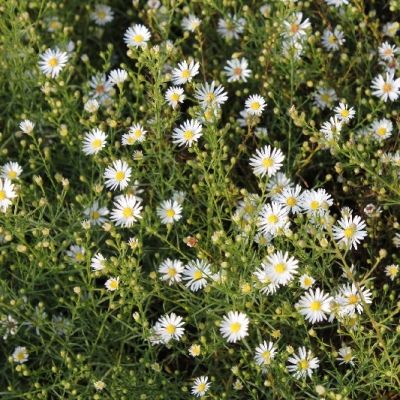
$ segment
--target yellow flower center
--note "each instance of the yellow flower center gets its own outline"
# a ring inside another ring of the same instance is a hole
[[[241,324],[238,322],[234,322],[230,325],[230,329],[232,333],[238,333],[241,328]]]
[[[193,275],[193,279],[196,280],[198,280],[202,278],[203,277],[203,273],[201,271],[197,270],[196,270]]]
[[[0,201],[2,201],[6,199],[6,192],[4,190],[0,190]]]
[[[392,91],[393,89],[392,84],[388,83],[385,83],[383,86],[383,92],[388,93]]]
[[[177,93],[172,93],[171,96],[171,100],[174,102],[178,102],[180,97],[181,96]]]
[[[117,289],[118,287],[118,281],[114,279],[110,281],[109,284],[109,288],[113,290]]]
[[[269,216],[267,220],[268,222],[268,223],[272,224],[276,224],[278,221],[278,217],[274,214],[273,214]]]
[[[201,349],[200,345],[193,345],[191,348],[191,352],[192,356],[196,356],[200,355]]]
[[[183,135],[184,139],[188,141],[192,139],[193,139],[194,135],[193,131],[191,130],[186,130]]]
[[[308,361],[305,359],[298,361],[298,368],[302,370],[304,370],[308,369],[309,365]]]
[[[264,351],[261,355],[261,356],[266,364],[270,362],[271,358],[271,355],[269,351]]]
[[[84,260],[84,256],[83,253],[79,252],[77,253],[76,253],[75,257],[76,261],[78,261],[79,262]]]
[[[279,274],[281,274],[285,272],[286,270],[286,265],[283,263],[279,263],[275,265],[275,272]]]
[[[312,202],[311,200],[310,206],[311,210],[315,210],[314,211],[318,209],[320,204],[319,203],[318,201],[314,200]]]
[[[380,136],[384,136],[386,133],[387,129],[385,127],[381,127],[376,130],[376,134]]]
[[[287,201],[287,205],[291,207],[295,206],[297,203],[297,202],[296,198],[291,196],[292,197],[288,197],[286,203]]]
[[[102,144],[102,140],[98,138],[96,140],[95,138],[92,142],[92,146],[94,149],[98,149],[101,148]]]
[[[341,110],[340,114],[343,118],[347,118],[348,117],[350,113],[349,114],[349,110],[346,109],[342,109],[344,110]]]
[[[138,129],[134,131],[134,134],[135,138],[138,138],[136,139],[140,138],[141,134],[142,136],[142,131]]]
[[[94,211],[92,211],[91,216],[92,219],[97,220],[99,217],[100,219],[100,213],[96,210]]]
[[[136,34],[135,36],[134,34],[133,41],[136,43],[141,43],[143,41],[144,37],[142,35],[138,34]]]
[[[262,166],[265,168],[269,168],[273,166],[273,162],[272,158],[267,158],[269,157],[262,159]]]
[[[170,209],[166,210],[166,216],[169,218],[173,218],[175,215],[175,211],[173,209]]]
[[[7,174],[8,178],[10,179],[14,179],[18,176],[17,175],[16,171],[9,171]]]
[[[204,392],[206,389],[206,384],[204,383],[200,383],[197,388],[197,391],[200,392]]]
[[[250,104],[250,108],[253,110],[259,110],[261,106],[261,104],[257,101],[255,101]]]
[[[330,35],[328,39],[328,41],[330,44],[334,44],[336,43],[336,39],[335,35]]]
[[[357,295],[355,294],[350,294],[348,297],[348,303],[352,305],[353,305],[357,304],[359,299]]]
[[[330,104],[331,103],[331,99],[330,95],[325,93],[326,94],[322,94],[321,96],[321,100],[326,103]]]
[[[299,24],[295,23],[293,23],[292,25],[291,23],[290,30],[293,34],[294,34],[298,32],[299,30]]]
[[[343,233],[345,238],[349,239],[353,237],[355,233],[356,229],[357,228],[353,225],[346,228]]]
[[[304,277],[303,285],[307,287],[310,286],[311,286],[312,282],[311,278],[307,277],[305,279]]]
[[[124,218],[128,218],[133,216],[133,211],[130,207],[126,207],[125,209],[124,207],[122,214]]]
[[[26,355],[25,352],[22,351],[22,352],[17,353],[16,358],[18,361],[22,361],[24,360]]]
[[[121,182],[125,177],[125,173],[122,171],[117,171],[115,175],[115,180],[119,182]]]
[[[352,356],[351,352],[346,353],[343,357],[343,360],[346,362],[350,362],[352,358]]]
[[[48,65],[52,68],[53,68],[57,67],[59,63],[57,58],[55,57],[53,57],[48,60]]]
[[[312,301],[310,305],[310,309],[313,311],[320,311],[321,309],[321,302],[316,300],[315,300],[313,301]]]
[[[187,79],[190,77],[190,73],[189,69],[185,69],[181,71],[181,74],[182,78]]]
[[[166,331],[169,335],[173,335],[176,331],[176,327],[172,324],[168,324],[165,329],[166,329]]]
[[[208,93],[206,97],[206,101],[210,103],[214,101],[216,97],[215,97],[214,93]]]
[[[176,269],[173,267],[169,267],[168,270],[168,275],[171,277],[175,277],[177,273]]]

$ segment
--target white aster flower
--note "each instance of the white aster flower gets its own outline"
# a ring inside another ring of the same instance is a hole
[[[1,170],[0,177],[4,179],[8,179],[11,181],[19,178],[19,177],[23,171],[21,166],[16,162],[9,161],[1,167]]]
[[[298,353],[293,356],[288,358],[288,362],[290,363],[287,367],[288,371],[292,373],[296,379],[306,378],[307,376],[311,377],[313,370],[319,368],[319,359],[313,356],[312,351],[308,350],[303,346],[298,349]]]
[[[178,67],[173,69],[172,74],[172,80],[175,85],[181,85],[191,81],[193,77],[197,75],[199,71],[199,63],[192,60],[189,64],[185,59],[184,61],[178,64]]]
[[[178,105],[179,103],[183,103],[185,99],[184,89],[178,86],[173,86],[169,88],[168,89],[165,95],[165,98],[168,103],[171,107],[175,109]]]
[[[118,290],[119,286],[120,278],[118,277],[111,277],[106,281],[104,285],[108,291],[112,292]]]
[[[194,97],[198,100],[203,108],[212,107],[218,107],[225,103],[228,98],[227,94],[224,90],[223,86],[221,85],[216,86],[215,82],[212,80],[211,84],[207,83],[203,84],[198,88],[196,89]]]
[[[239,39],[241,33],[243,33],[246,22],[244,18],[237,17],[236,15],[228,14],[226,18],[220,18],[218,22],[217,32],[226,40]]]
[[[121,142],[123,146],[132,145],[138,143],[143,142],[145,139],[147,131],[145,130],[141,124],[133,124],[129,129],[128,133],[123,134]]]
[[[125,189],[128,185],[131,174],[131,169],[125,161],[117,160],[113,162],[112,166],[107,167],[104,173],[105,184],[108,189],[115,190],[118,188],[121,190]]]
[[[345,41],[344,34],[339,27],[335,27],[333,31],[329,29],[325,29],[322,36],[322,43],[326,50],[331,51],[337,51],[343,45]]]
[[[265,204],[262,208],[259,214],[258,227],[260,232],[265,235],[270,233],[273,237],[279,235],[285,232],[289,227],[290,223],[288,215],[288,210],[282,206],[278,203],[273,201],[269,204]]]
[[[330,313],[330,304],[333,299],[330,295],[325,293],[320,289],[316,287],[316,290],[310,290],[304,294],[296,305],[296,307],[300,313],[305,317],[305,319],[311,323],[320,322],[327,318],[326,314]]]
[[[333,203],[331,196],[327,193],[325,189],[321,188],[316,190],[308,190],[304,192],[301,201],[300,205],[303,211],[304,212],[311,216],[322,216],[326,214],[329,210],[329,208]]]
[[[32,133],[35,126],[35,123],[27,119],[24,120],[19,123],[19,127],[23,133],[27,134],[31,134]]]
[[[212,383],[208,382],[208,377],[206,376],[200,376],[194,380],[194,382],[191,388],[191,394],[195,395],[197,397],[203,397],[209,389]]]
[[[380,74],[372,80],[371,88],[373,89],[372,94],[379,98],[385,102],[389,101],[394,101],[398,99],[400,94],[400,78],[395,79],[393,72],[387,72],[385,78]]]
[[[182,217],[182,206],[177,202],[173,200],[164,200],[157,209],[157,214],[161,220],[161,223],[166,224],[171,224],[175,222],[175,221],[179,221]]]
[[[357,249],[357,245],[368,235],[365,229],[366,225],[364,221],[358,216],[354,216],[350,215],[348,216],[343,216],[338,222],[338,224],[333,226],[332,230],[334,239],[340,242],[342,242],[350,249],[354,248]]]
[[[340,365],[346,364],[350,364],[352,367],[354,364],[354,357],[352,351],[352,349],[348,346],[343,345],[339,350],[338,352],[339,354],[339,358],[338,356],[337,360],[340,361]]]
[[[393,129],[393,125],[392,121],[385,118],[382,119],[373,121],[373,122],[371,126],[371,130],[375,138],[379,140],[383,140],[389,138],[392,134]]]
[[[89,94],[93,99],[97,99],[102,105],[108,98],[109,100],[110,92],[113,87],[112,83],[108,81],[105,74],[97,74],[92,76],[89,82],[90,91]]]
[[[106,133],[97,128],[96,128],[85,134],[83,141],[83,146],[82,148],[85,155],[93,155],[98,153],[105,147],[107,139]]]
[[[151,39],[151,34],[147,27],[143,25],[139,24],[135,24],[135,25],[127,29],[124,35],[124,42],[129,46],[139,48],[143,48],[147,46],[147,42]]]
[[[245,103],[245,111],[250,115],[261,116],[262,113],[266,105],[265,99],[261,96],[257,94],[249,96]]]
[[[110,72],[108,79],[109,82],[114,85],[122,84],[124,82],[128,79],[128,73],[123,69],[115,69]]]
[[[97,25],[102,26],[103,26],[112,21],[114,17],[114,13],[110,7],[106,5],[102,4],[96,4],[95,7],[94,11],[90,14],[92,20],[94,20]]]
[[[262,267],[264,268],[269,279],[273,284],[283,286],[288,284],[293,278],[297,273],[298,265],[298,261],[293,257],[289,257],[289,254],[287,252],[277,251],[278,252],[268,255],[264,263],[262,263]]]
[[[212,273],[209,265],[205,260],[196,259],[189,262],[185,267],[183,273],[183,278],[186,282],[185,284],[191,291],[195,292],[207,286],[208,282],[207,279],[212,279]]]
[[[157,335],[161,337],[163,343],[167,343],[173,340],[179,341],[184,334],[184,330],[183,325],[184,325],[183,318],[179,316],[172,312],[172,313],[161,316],[157,322],[158,323],[156,331]]]
[[[365,288],[364,286],[360,286],[360,290],[357,289],[356,285],[354,283],[342,285],[339,289],[339,293],[336,297],[336,300],[340,306],[340,314],[352,316],[356,313],[361,314],[364,308],[364,304],[368,304],[372,303],[372,294],[370,290]]]
[[[246,314],[239,312],[235,311],[231,311],[226,315],[224,316],[220,326],[220,332],[223,337],[230,343],[234,343],[242,339],[248,335],[249,320]]]
[[[180,282],[182,278],[182,274],[184,270],[184,265],[180,260],[167,258],[160,264],[158,268],[158,272],[162,275],[160,280],[166,281],[170,285]]]
[[[386,276],[388,276],[390,280],[394,281],[394,280],[397,276],[399,272],[399,265],[395,264],[392,264],[385,267],[385,272]]]
[[[11,205],[12,199],[13,199],[17,196],[14,185],[10,180],[6,178],[7,179],[0,179],[0,209],[2,212],[6,212],[7,208]]]
[[[262,177],[267,174],[269,178],[274,175],[282,166],[282,163],[285,157],[280,149],[274,148],[266,144],[262,149],[257,149],[255,154],[250,158],[250,165],[253,169],[254,175]]]
[[[267,342],[265,341],[259,345],[255,350],[255,361],[259,366],[264,367],[268,366],[274,358],[276,353],[276,348],[273,342]]]
[[[348,108],[350,107],[348,105],[341,102],[340,101],[339,106],[338,106],[334,108],[335,116],[343,123],[347,123],[352,119],[353,119],[355,115],[355,111],[353,107]]]
[[[28,361],[29,355],[28,351],[27,351],[26,347],[21,346],[17,346],[12,354],[13,361],[19,364],[22,364]]]
[[[180,146],[191,147],[202,135],[202,126],[199,121],[195,119],[191,119],[186,121],[177,128],[174,129],[172,135],[173,143]]]
[[[90,221],[91,225],[95,226],[103,224],[107,219],[106,217],[109,213],[109,210],[105,207],[103,207],[99,206],[99,202],[97,200],[93,202],[93,204],[84,210],[84,214],[86,218]]]
[[[182,29],[188,31],[193,32],[200,26],[201,22],[201,21],[197,16],[193,14],[189,14],[188,16],[183,18],[181,23]]]
[[[66,251],[66,255],[71,258],[72,261],[79,263],[85,261],[85,249],[81,246],[75,245],[71,245],[68,251]]]
[[[128,227],[132,227],[138,219],[142,218],[141,214],[142,208],[141,202],[136,197],[131,195],[117,197],[113,204],[113,209],[111,215],[111,219],[117,226]]]
[[[300,185],[296,185],[295,187],[285,187],[281,193],[277,194],[273,199],[280,204],[288,210],[288,212],[292,212],[293,214],[297,214],[301,212],[301,206],[300,208],[301,199],[302,195],[300,194],[302,189]]]
[[[99,104],[97,100],[95,99],[89,99],[84,105],[84,110],[89,113],[95,113],[99,108]]]
[[[381,59],[385,61],[389,61],[395,57],[396,57],[396,55],[400,53],[400,49],[395,45],[391,45],[386,40],[378,49],[379,55]]]
[[[228,82],[247,82],[247,80],[251,75],[251,71],[248,67],[248,62],[246,58],[234,58],[227,61],[227,65],[224,68],[225,72],[228,77]]]
[[[91,259],[91,267],[93,271],[101,271],[105,269],[107,260],[100,252],[97,252]]]
[[[66,52],[62,52],[57,48],[55,49],[47,49],[45,53],[40,55],[39,68],[44,74],[49,75],[53,78],[57,77],[63,68],[64,68],[68,61],[69,56]]]
[[[299,277],[300,287],[306,290],[307,290],[312,287],[315,282],[315,279],[309,275],[308,274],[304,274]]]
[[[335,90],[331,88],[319,88],[316,90],[318,91],[313,94],[314,100],[314,104],[319,108],[322,110],[326,108],[331,109],[333,105],[337,100],[338,99]]]

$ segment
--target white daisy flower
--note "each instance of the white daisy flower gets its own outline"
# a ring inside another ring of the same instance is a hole
[[[118,277],[111,277],[106,281],[104,285],[108,291],[112,292],[118,290],[119,286],[120,278]]]
[[[319,359],[313,356],[312,351],[308,350],[303,346],[298,349],[298,353],[293,356],[288,358],[288,362],[291,364],[287,366],[288,371],[292,373],[296,379],[306,378],[307,376],[311,377],[313,370],[319,368]]]
[[[389,101],[394,101],[398,99],[400,94],[400,78],[395,79],[393,72],[387,72],[385,78],[380,74],[372,80],[371,87],[373,90],[372,94],[379,98],[385,102]]]
[[[339,356],[336,360],[340,361],[340,365],[347,364],[351,364],[349,365],[354,366],[354,357],[352,353],[352,349],[349,347],[344,345],[338,350]]]
[[[315,282],[315,279],[309,275],[308,274],[304,274],[299,277],[300,287],[306,290],[307,290],[312,287]]]
[[[191,388],[191,394],[195,395],[197,397],[203,397],[209,389],[212,383],[208,382],[208,377],[206,376],[200,376],[194,380],[194,382]]]
[[[139,48],[143,48],[147,46],[147,42],[151,39],[151,34],[147,27],[138,23],[127,29],[124,35],[124,42],[129,46]]]
[[[91,225],[95,226],[103,224],[107,219],[106,217],[109,213],[109,210],[105,207],[101,207],[100,208],[99,203],[96,199],[96,201],[94,201],[92,205],[84,210],[84,214],[86,218],[90,221]]]
[[[172,312],[161,317],[157,320],[158,325],[156,333],[160,336],[163,342],[166,343],[170,342],[171,340],[175,340],[179,341],[184,334],[184,330],[183,325],[184,325],[183,318],[179,316]]]
[[[187,193],[183,191],[179,191],[177,190],[173,192],[172,199],[173,200],[180,204],[184,204],[183,203],[186,197]]]
[[[180,282],[182,278],[182,274],[184,270],[184,266],[182,262],[176,259],[172,260],[168,258],[162,262],[158,268],[158,272],[162,275],[161,280],[168,282],[169,285]]]
[[[66,255],[71,258],[72,261],[79,263],[85,261],[85,250],[83,247],[76,245],[71,245],[68,251],[66,251]]]
[[[92,20],[94,20],[97,25],[102,26],[103,26],[112,21],[114,17],[114,13],[110,7],[106,5],[102,4],[96,4],[95,7],[94,11],[90,14]]]
[[[324,136],[326,140],[330,141],[334,140],[336,141],[340,136],[340,135],[342,128],[342,122],[335,116],[331,117],[329,121],[324,122],[321,127],[320,131]]]
[[[277,194],[274,198],[274,200],[286,208],[288,212],[292,212],[293,214],[297,214],[301,212],[300,201],[301,203],[301,191],[302,189],[300,185],[296,185],[295,187],[285,187],[281,193]]]
[[[282,166],[282,163],[285,157],[280,149],[274,148],[266,144],[262,149],[257,149],[255,154],[250,158],[250,165],[253,169],[254,175],[262,177],[266,174],[270,177],[274,175]]]
[[[345,41],[344,34],[338,27],[335,27],[333,32],[329,29],[325,29],[322,36],[322,44],[326,50],[331,51],[337,51],[343,45]]]
[[[384,25],[382,31],[383,35],[391,37],[395,37],[400,27],[400,23],[396,21],[394,22],[389,22]]]
[[[178,67],[173,69],[172,74],[172,80],[175,85],[181,85],[186,83],[192,81],[193,77],[197,75],[199,71],[199,66],[200,66],[198,62],[194,62],[193,60],[188,64],[186,60],[184,60],[184,61],[178,64]]]
[[[49,75],[53,78],[57,77],[63,68],[64,68],[68,61],[69,56],[66,52],[62,52],[57,48],[55,49],[47,49],[45,53],[40,55],[39,68],[44,74]]]
[[[97,99],[102,104],[108,99],[110,95],[110,91],[111,91],[113,87],[112,83],[108,81],[105,74],[99,74],[92,76],[89,82],[90,91],[89,94],[93,99]]]
[[[210,265],[204,260],[196,259],[189,262],[185,267],[183,273],[183,278],[186,282],[185,284],[191,291],[195,292],[207,286],[208,282],[207,279],[210,279],[212,276]]]
[[[249,319],[245,313],[235,311],[231,311],[226,315],[224,316],[220,326],[220,332],[223,337],[230,343],[234,343],[249,335],[248,334]]]
[[[292,188],[293,186],[293,182],[287,177],[285,173],[279,172],[275,174],[268,180],[267,187],[268,194],[272,199],[272,200],[276,201],[278,195],[282,193],[285,187],[286,188]]]
[[[307,30],[312,26],[308,18],[303,21],[303,12],[296,12],[290,19],[289,21],[283,21],[283,23],[285,30],[283,34],[286,38],[290,39],[295,42],[307,35]]]
[[[385,273],[390,279],[390,280],[394,281],[397,276],[399,272],[399,265],[395,264],[392,264],[385,267]]]
[[[278,203],[273,201],[271,204],[265,204],[261,210],[259,214],[258,227],[260,232],[265,235],[270,233],[272,236],[276,236],[286,231],[289,227],[290,223],[288,215],[288,209],[282,206]]]
[[[262,264],[260,268],[257,269],[254,273],[254,275],[257,279],[259,283],[259,289],[262,294],[269,295],[273,294],[278,290],[279,286],[278,284],[272,282],[270,277],[269,270],[268,272],[263,264]],[[269,241],[271,240],[266,240]]]
[[[141,213],[143,207],[142,207],[141,203],[136,196],[128,195],[126,196],[122,195],[115,199],[113,206],[114,207],[111,214],[111,219],[117,226],[128,227],[132,227],[138,219],[142,218]]]
[[[382,119],[373,121],[373,122],[371,126],[371,130],[375,138],[379,140],[383,140],[389,138],[392,134],[393,129],[393,125],[392,121],[385,118]]]
[[[303,211],[304,212],[311,216],[323,216],[329,211],[329,207],[333,205],[333,201],[329,193],[327,193],[325,189],[321,188],[316,190],[308,190],[304,192],[301,201],[300,205]]]
[[[391,45],[386,40],[378,49],[379,55],[381,59],[385,61],[389,61],[395,57],[396,57],[396,55],[400,53],[400,49],[395,45]]]
[[[144,141],[146,136],[147,131],[145,130],[141,124],[133,124],[129,129],[128,133],[123,134],[121,142],[123,146],[132,145],[139,142],[139,143]]]
[[[99,104],[97,100],[95,99],[89,99],[84,105],[84,110],[89,113],[95,113],[99,108]]]
[[[101,271],[105,269],[107,260],[100,252],[97,252],[91,259],[91,267],[93,271]]]
[[[109,75],[108,80],[112,85],[116,85],[120,84],[124,82],[128,79],[128,72],[123,69],[115,69],[111,71]]]
[[[173,143],[180,146],[184,146],[191,147],[193,143],[197,142],[202,135],[202,126],[199,121],[195,119],[191,119],[186,121],[177,128],[174,129],[172,135]]]
[[[243,33],[246,22],[244,18],[240,18],[235,15],[228,14],[226,18],[220,18],[218,22],[217,32],[226,40],[239,39],[241,33]]]
[[[96,128],[85,134],[83,141],[83,146],[82,148],[85,155],[91,155],[99,153],[106,145],[107,137],[106,133],[97,128]]]
[[[322,110],[326,108],[331,109],[333,105],[338,99],[335,90],[330,88],[319,88],[316,90],[318,91],[313,94],[314,100],[314,104],[319,108]]]
[[[178,105],[179,103],[183,103],[185,99],[184,89],[180,87],[176,86],[169,87],[165,95],[165,98],[168,103],[171,107],[175,109]]]
[[[5,178],[6,179],[0,179],[0,209],[2,212],[6,212],[7,208],[11,205],[12,199],[13,199],[17,196],[14,185],[9,179]]]
[[[267,256],[265,262],[261,264],[265,270],[270,281],[274,284],[283,286],[288,284],[298,272],[297,273],[298,265],[298,261],[293,257],[289,258],[289,254],[287,252],[277,251],[277,252]]]
[[[296,306],[298,310],[305,318],[305,319],[311,323],[320,322],[327,318],[326,314],[330,313],[330,304],[333,299],[329,294],[325,294],[321,289],[317,288],[316,287],[316,291],[311,289],[302,296]]]
[[[342,285],[339,289],[339,293],[336,297],[336,300],[340,306],[340,315],[348,315],[350,316],[356,313],[361,314],[364,308],[364,304],[368,304],[372,303],[372,294],[370,290],[365,288],[364,286],[360,286],[360,290],[359,291],[353,282],[351,285],[349,284]]]
[[[35,126],[35,123],[27,119],[24,120],[19,123],[19,127],[23,133],[27,134],[31,134],[32,133]]]
[[[193,14],[189,14],[188,16],[183,18],[181,23],[182,29],[188,31],[193,32],[200,26],[201,22],[201,21],[197,16]]]
[[[18,346],[17,346],[12,354],[12,359],[13,357],[14,362],[21,364],[22,364],[28,361],[29,355],[28,351],[27,351],[26,347]]]
[[[254,359],[258,366],[265,367],[271,364],[271,362],[274,358],[276,353],[276,348],[274,343],[270,341],[268,342],[265,341],[259,345],[255,350],[255,355]]]
[[[9,161],[1,167],[1,170],[0,177],[4,179],[8,179],[11,181],[19,178],[19,177],[23,171],[21,166],[16,162]]]
[[[226,102],[228,98],[227,94],[224,90],[223,86],[221,85],[216,86],[215,82],[212,80],[211,84],[207,83],[201,85],[200,87],[196,89],[194,97],[198,100],[203,108],[212,107],[219,107]]]
[[[227,64],[224,68],[225,72],[228,77],[228,82],[247,82],[247,80],[251,75],[251,71],[248,67],[248,62],[246,58],[234,58],[227,61]]]
[[[358,216],[354,216],[350,215],[348,216],[344,216],[338,221],[338,225],[334,225],[332,229],[334,239],[340,242],[342,242],[350,249],[354,248],[357,249],[357,245],[367,236],[367,232],[365,229],[366,225],[364,221]]]
[[[164,200],[157,209],[157,214],[160,218],[161,219],[161,223],[166,224],[171,224],[175,222],[175,221],[179,221],[182,217],[182,206],[177,202],[173,200]]]
[[[335,115],[338,120],[339,120],[343,123],[347,123],[352,119],[353,119],[355,115],[355,111],[353,107],[348,108],[350,107],[348,105],[341,102],[340,101],[339,106],[338,106],[334,108]]]
[[[104,173],[105,184],[108,189],[115,190],[118,188],[121,190],[125,189],[128,185],[131,174],[131,169],[125,161],[117,160],[113,162],[112,166],[107,167]]]
[[[245,111],[250,115],[261,116],[262,113],[266,105],[265,99],[261,96],[256,94],[257,95],[253,95],[249,96],[245,103]]]

